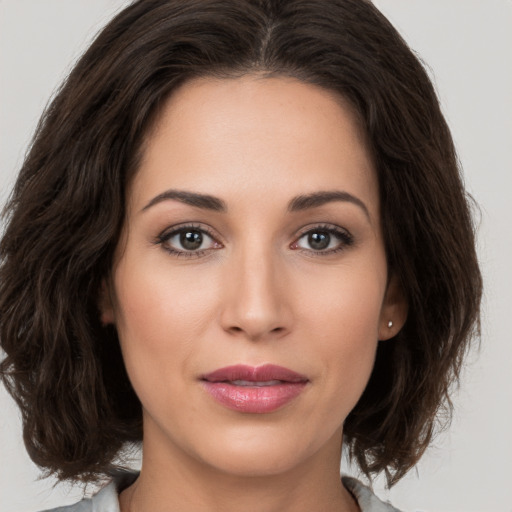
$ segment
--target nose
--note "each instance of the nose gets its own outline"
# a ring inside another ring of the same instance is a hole
[[[278,255],[273,255],[271,250],[265,251],[248,250],[234,256],[228,270],[226,278],[229,282],[225,289],[221,315],[221,322],[223,329],[231,334],[255,341],[265,339],[281,338],[290,332],[293,320],[290,299],[290,290],[287,284],[286,273],[280,264]]]

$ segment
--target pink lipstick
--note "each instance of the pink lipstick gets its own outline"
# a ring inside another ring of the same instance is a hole
[[[201,380],[205,389],[216,401],[230,409],[246,413],[267,413],[277,410],[298,396],[304,389],[308,381],[306,377],[284,367],[268,364],[257,367],[242,365],[237,365],[221,368],[203,376]]]

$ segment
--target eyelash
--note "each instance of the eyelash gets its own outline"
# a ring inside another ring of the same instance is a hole
[[[165,251],[174,256],[182,258],[199,258],[205,255],[213,249],[218,249],[224,247],[209,230],[202,226],[190,224],[175,227],[170,230],[163,232],[156,237],[155,244],[160,245]],[[347,230],[331,225],[317,225],[302,232],[290,246],[291,250],[297,250],[311,254],[315,256],[328,256],[342,251],[354,244],[354,238]],[[168,243],[173,237],[187,231],[192,232],[198,232],[211,238],[216,247],[198,250],[180,250],[172,247]],[[318,250],[302,248],[298,246],[300,240],[314,233],[323,233],[335,237],[339,242],[337,247],[326,250]]]
[[[323,257],[324,256],[329,256],[345,250],[354,244],[354,237],[348,231],[337,226],[324,224],[325,225],[317,225],[311,228],[308,228],[303,231],[292,245],[292,249],[306,252],[315,256]],[[299,241],[305,237],[314,233],[325,233],[336,238],[339,242],[337,247],[326,250],[305,249],[298,246]]]
[[[222,247],[222,244],[216,240],[215,236],[207,229],[205,227],[192,224],[182,225],[163,232],[157,236],[155,243],[161,245],[164,250],[174,256],[182,258],[199,258],[205,255],[211,248],[199,250],[182,250],[176,249],[169,245],[168,243],[173,237],[182,233],[191,232],[198,232],[211,238],[214,243],[218,245],[215,249]]]

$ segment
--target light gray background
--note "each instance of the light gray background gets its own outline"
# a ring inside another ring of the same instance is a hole
[[[481,205],[482,213],[479,230],[479,252],[485,279],[482,350],[471,355],[461,388],[455,399],[455,419],[449,432],[438,437],[417,468],[388,493],[379,479],[375,487],[377,492],[405,511],[468,512],[512,512],[512,350],[510,322],[512,314],[512,209],[510,197],[512,188],[512,2],[508,0],[375,0],[377,4],[429,66],[440,96],[445,114],[451,126],[465,172],[467,187]],[[123,0],[0,0],[0,200],[2,204],[11,185],[39,116],[49,97],[94,35],[114,13],[127,3]],[[73,502],[80,498],[80,490],[62,484],[52,489],[53,480],[36,481],[40,473],[25,454],[17,411],[4,389],[0,387],[0,512],[30,512]]]

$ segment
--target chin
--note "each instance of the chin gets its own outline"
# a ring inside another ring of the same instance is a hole
[[[268,477],[288,473],[301,464],[303,458],[307,460],[308,456],[301,457],[301,453],[296,450],[280,450],[259,448],[261,449],[250,450],[246,448],[240,451],[232,450],[222,456],[215,457],[210,465],[216,470],[237,477]]]
[[[310,464],[317,454],[325,449],[326,440],[313,436],[309,443],[305,438],[304,432],[300,433],[297,425],[296,431],[292,432],[288,429],[276,429],[270,426],[254,426],[248,429],[238,429],[238,433],[212,435],[211,440],[200,455],[203,461],[216,470],[233,476],[246,477],[265,477],[288,473],[306,464]],[[333,454],[337,452],[337,448],[341,446],[341,430],[337,430],[328,442],[329,448],[335,446]]]

